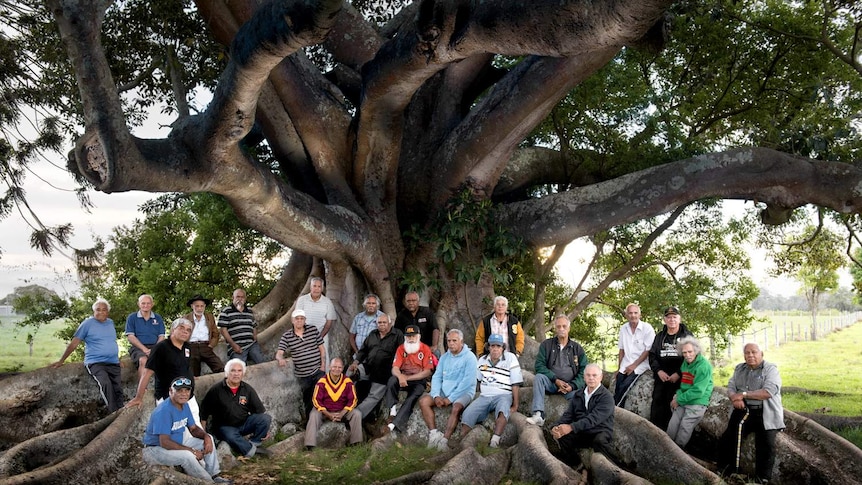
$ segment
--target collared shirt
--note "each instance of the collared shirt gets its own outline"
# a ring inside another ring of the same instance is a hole
[[[317,301],[313,300],[310,293],[298,297],[296,301],[296,309],[302,309],[306,314],[306,319],[307,323],[315,327],[320,333],[328,320],[335,321],[338,317],[331,299],[322,294]]]
[[[204,342],[208,343],[210,337],[205,314],[201,314],[200,318],[196,315],[192,314],[192,318],[194,327],[192,334],[190,338],[190,342]]]
[[[126,321],[125,330],[125,335],[133,335],[143,344],[149,346],[153,345],[158,342],[160,336],[163,337],[166,335],[164,320],[160,315],[154,312],[150,312],[149,318],[144,318],[140,310],[138,312],[129,314]]]
[[[598,385],[591,393],[588,389],[589,388],[585,386],[584,388],[584,392],[585,406],[588,410],[589,406],[589,402],[591,398],[595,393],[598,389]]]
[[[374,314],[370,315],[365,312],[361,312],[355,316],[348,332],[356,335],[355,342],[357,349],[361,348],[365,340],[370,333],[376,329],[377,317],[384,312],[378,311]]]
[[[496,334],[502,336],[507,347],[508,348],[512,348],[508,341],[508,335],[507,316],[501,321],[496,318],[496,314],[492,314],[490,321],[491,330],[491,334]]]
[[[323,340],[315,326],[305,324],[302,336],[297,335],[295,331],[292,327],[284,333],[278,345],[278,349],[290,354],[293,360],[296,377],[309,377],[315,374],[321,367],[321,355],[320,348],[323,344]]]
[[[492,362],[490,354],[486,354],[480,357],[477,361],[477,365],[479,373],[477,377],[480,383],[480,394],[486,396],[494,396],[506,394],[512,394],[512,386],[523,384],[523,377],[518,357],[505,350],[500,359],[496,362]]]
[[[642,321],[638,321],[635,331],[632,333],[630,323],[626,322],[620,329],[619,342],[619,348],[625,352],[620,365],[620,369],[624,369],[633,363],[645,352],[649,351],[653,343],[655,336],[655,331],[652,326]],[[644,359],[636,368],[634,373],[639,375],[649,369],[649,359]]]
[[[737,365],[727,387],[729,393],[739,393],[763,389],[769,392],[771,398],[763,400],[746,399],[746,404],[756,406],[760,404],[763,408],[763,421],[764,429],[768,430],[785,428],[783,408],[781,397],[781,378],[777,366],[763,360],[760,365],[752,369],[744,362]]]
[[[221,328],[226,328],[232,340],[244,351],[253,345],[255,341],[254,336],[254,330],[257,325],[252,309],[247,306],[241,311],[232,304],[223,309],[219,315],[217,325]]]

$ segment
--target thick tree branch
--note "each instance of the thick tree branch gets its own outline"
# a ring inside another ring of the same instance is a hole
[[[498,223],[523,236],[528,243],[539,246],[559,244],[615,226],[665,212],[688,202],[708,197],[736,199],[754,199],[783,207],[795,207],[808,203],[825,206],[842,213],[856,213],[862,209],[862,169],[847,164],[812,160],[764,148],[755,147],[710,154],[650,168],[591,186],[533,200],[513,203],[500,208],[497,219]]]

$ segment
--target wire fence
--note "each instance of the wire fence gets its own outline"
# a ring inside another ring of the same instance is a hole
[[[835,315],[822,315],[817,317],[816,326],[812,324],[810,314],[805,315],[805,318],[792,318],[788,315],[785,319],[778,315],[772,317],[772,324],[734,336],[728,336],[728,344],[724,352],[727,358],[731,359],[741,355],[743,346],[747,343],[754,342],[764,351],[777,347],[789,342],[812,340],[812,333],[818,340],[837,330],[845,328],[862,319],[862,312],[854,312]],[[712,354],[712,359],[714,362],[717,355]],[[709,346],[713,349],[717,348],[713,345]]]

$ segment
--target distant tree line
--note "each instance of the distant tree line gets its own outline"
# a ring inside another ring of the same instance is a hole
[[[810,311],[809,304],[804,295],[798,295],[784,296],[771,293],[766,289],[761,287],[759,296],[754,299],[751,304],[754,311]],[[820,309],[834,309],[843,312],[849,312],[862,310],[862,306],[856,301],[856,297],[850,289],[840,287],[834,291],[830,292],[824,294],[820,303]]]

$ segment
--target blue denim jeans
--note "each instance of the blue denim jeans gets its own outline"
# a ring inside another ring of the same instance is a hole
[[[217,476],[220,471],[217,453],[215,448],[211,453],[204,455],[203,462],[198,461],[193,453],[187,450],[170,450],[157,446],[145,446],[143,450],[143,459],[147,464],[173,466],[181,466],[186,474],[212,483],[212,477]],[[183,442],[183,446],[202,450],[205,442],[186,433]]]
[[[558,389],[556,384],[543,374],[537,373],[534,378],[533,385],[533,392],[532,407],[531,411],[534,413],[540,411],[544,417],[544,398],[545,394],[558,394]],[[576,390],[574,389],[563,397],[570,402]]]
[[[252,444],[256,447],[260,445],[268,433],[271,421],[271,417],[267,414],[251,414],[246,420],[241,427],[222,426],[213,430],[214,434],[217,438],[226,442],[230,445],[231,449],[243,456],[248,456],[252,449]],[[244,436],[252,435],[250,440]]]
[[[258,342],[255,341],[252,345],[238,354],[234,352],[232,348],[228,345],[227,353],[228,359],[237,358],[250,365],[251,363],[258,364],[269,361],[264,355]],[[253,362],[249,363],[249,358]]]

